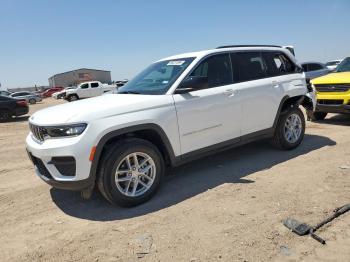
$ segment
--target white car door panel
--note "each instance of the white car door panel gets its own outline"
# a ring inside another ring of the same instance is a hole
[[[245,135],[259,131],[272,127],[276,114],[279,105],[280,97],[283,95],[282,90],[283,89],[281,84],[277,79],[274,83],[268,78],[256,80],[236,84],[240,86],[240,95],[242,98],[242,110],[243,114],[242,125],[242,135]]]
[[[181,144],[181,150],[183,154],[235,138],[240,137],[241,106],[238,95],[235,94],[234,85],[228,85],[196,91],[185,94],[177,94],[173,95],[178,118],[179,133]]]

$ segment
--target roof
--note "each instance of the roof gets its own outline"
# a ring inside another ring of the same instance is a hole
[[[80,68],[78,69],[72,70],[61,73],[56,74],[48,78],[52,78],[58,75],[60,75],[68,73],[77,71],[82,70],[86,70],[99,71],[106,72],[110,72],[112,71],[104,70],[94,69],[84,68]]]
[[[187,58],[192,57],[201,58],[205,56],[210,54],[223,52],[228,51],[243,50],[241,51],[250,50],[266,50],[277,51],[275,50],[282,51],[287,51],[289,50],[283,47],[277,46],[260,45],[244,46],[238,45],[240,46],[233,46],[223,47],[195,52],[185,53],[168,57],[159,60],[157,61],[162,61],[176,59]],[[291,54],[290,58],[294,61],[295,59],[293,55]]]

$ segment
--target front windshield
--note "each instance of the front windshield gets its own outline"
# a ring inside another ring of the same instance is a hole
[[[337,66],[336,71],[337,72],[350,72],[350,57],[349,57],[345,59]]]
[[[189,58],[185,58],[169,60],[162,61],[152,64],[126,84],[118,89],[117,93],[122,94],[149,94],[156,95],[165,94],[171,86],[181,74],[191,63],[194,59],[194,57]]]

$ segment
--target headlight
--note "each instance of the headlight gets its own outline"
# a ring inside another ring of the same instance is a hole
[[[78,124],[66,126],[49,127],[45,127],[44,129],[45,135],[46,136],[54,138],[59,137],[64,137],[77,136],[83,133],[87,126],[88,125],[84,123],[82,124]]]

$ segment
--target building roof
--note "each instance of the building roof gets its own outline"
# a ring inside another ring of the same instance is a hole
[[[56,74],[50,77],[49,78],[49,79],[55,77],[55,76],[64,74],[77,71],[81,70],[85,70],[100,71],[106,72],[110,72],[112,71],[104,70],[94,69],[84,68],[80,68],[78,69],[72,70],[61,73]]]

